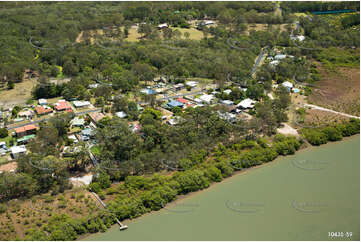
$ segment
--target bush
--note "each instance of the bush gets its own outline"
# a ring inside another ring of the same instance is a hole
[[[306,129],[302,129],[301,132],[308,142],[313,145],[318,145],[327,143],[329,141],[336,141],[341,140],[343,136],[344,137],[360,133],[360,120],[352,118],[349,122],[345,122],[341,124],[337,124],[333,126],[327,126],[329,127],[310,129],[311,128]]]
[[[0,214],[5,213],[7,209],[6,205],[2,204],[0,204]]]
[[[8,136],[8,130],[5,128],[1,128],[0,131],[0,138],[4,138]]]
[[[214,182],[218,182],[222,181],[222,173],[219,169],[214,166],[209,166],[205,171],[205,175],[209,180]]]
[[[327,137],[324,133],[317,129],[306,129],[302,130],[302,133],[308,142],[312,145],[319,145],[327,143]]]
[[[209,186],[209,180],[204,176],[204,172],[200,170],[187,170],[189,171],[182,172],[178,172],[174,175],[174,179],[180,184],[179,192],[184,194],[195,191],[203,189]]]
[[[234,170],[231,166],[224,161],[220,161],[222,162],[217,162],[215,166],[221,171],[223,178],[228,177],[232,175]]]
[[[330,141],[337,141],[342,139],[342,132],[338,129],[334,127],[325,127],[327,128],[322,129],[322,131],[326,136],[329,142]]]

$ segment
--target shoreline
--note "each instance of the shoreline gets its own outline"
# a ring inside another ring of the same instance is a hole
[[[348,141],[352,139],[360,138],[360,134],[356,134],[348,137],[343,137],[343,139],[339,141],[331,142],[318,146],[313,146],[309,144],[307,147],[302,148],[297,151],[292,155],[288,155],[284,156],[280,155],[272,161],[255,166],[242,170],[234,172],[230,177],[225,178],[220,182],[214,182],[208,187],[204,189],[193,192],[187,193],[189,194],[180,195],[173,201],[169,203],[162,209],[156,211],[152,211],[144,214],[136,218],[132,219],[128,219],[121,221],[123,224],[128,225],[127,223],[133,223],[142,218],[159,213],[163,213],[166,208],[170,208],[175,206],[181,202],[185,201],[201,193],[218,185],[219,184],[231,181],[232,179],[258,169],[277,164],[276,162],[280,162],[284,158],[293,156],[301,152],[307,151],[320,148],[320,147],[324,147],[337,144],[341,142]],[[99,232],[91,234],[87,234],[79,237],[76,241],[87,241],[86,239],[96,235],[105,233],[113,229],[118,229],[119,225],[114,224],[104,232]]]

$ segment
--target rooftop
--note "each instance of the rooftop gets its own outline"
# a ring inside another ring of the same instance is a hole
[[[16,128],[15,131],[17,133],[22,133],[28,131],[37,129],[36,128],[36,126],[31,124],[32,125],[26,125],[22,127]]]

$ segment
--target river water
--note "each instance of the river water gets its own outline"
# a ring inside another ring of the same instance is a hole
[[[180,200],[162,210],[126,223],[129,227],[126,231],[119,231],[119,227],[114,226],[105,233],[99,233],[86,238],[86,240],[360,240],[360,137],[356,136],[340,142],[332,143],[319,147],[312,147],[299,152],[295,155],[280,158],[266,165],[232,177],[207,189]],[[329,232],[344,232],[335,235],[339,237],[330,237]]]

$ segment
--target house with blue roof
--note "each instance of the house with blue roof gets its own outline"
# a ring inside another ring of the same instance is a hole
[[[141,92],[148,95],[156,94],[156,92],[154,90],[147,88],[146,89],[142,89]]]
[[[175,100],[172,100],[166,104],[166,108],[170,108],[169,109],[176,107],[181,107],[181,109],[184,105],[184,104],[180,102]]]

